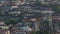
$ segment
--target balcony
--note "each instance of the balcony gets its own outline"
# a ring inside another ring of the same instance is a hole
[[[42,5],[43,4],[47,4],[47,5],[56,3],[58,1],[56,0],[41,0]]]
[[[53,16],[53,18],[52,16],[53,20],[55,20],[59,21],[60,20],[60,16]]]
[[[41,11],[41,13],[56,13],[54,11],[50,10],[43,10],[45,11]]]
[[[11,6],[11,10],[15,8],[18,8],[18,6]]]
[[[21,14],[21,12],[19,11],[13,11],[15,12],[10,12],[8,13],[14,15],[15,13],[16,16]]]
[[[0,3],[0,6],[2,6],[4,5]]]
[[[60,4],[60,0],[58,0],[57,3]]]
[[[17,4],[17,2],[10,2],[9,4],[12,6],[16,6]]]

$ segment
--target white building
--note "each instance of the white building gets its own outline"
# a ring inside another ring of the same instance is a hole
[[[42,4],[53,4],[57,2],[57,0],[40,0]]]

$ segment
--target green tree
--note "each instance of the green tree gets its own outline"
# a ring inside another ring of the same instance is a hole
[[[11,30],[15,25],[16,24],[18,23],[18,19],[14,18],[10,18],[12,19],[8,19],[5,23],[7,27],[8,25],[8,29],[10,30],[11,33]]]
[[[18,23],[18,19],[14,18],[12,18],[8,20],[4,23],[7,25],[14,25]]]
[[[2,16],[2,9],[0,7],[0,16]]]
[[[49,32],[47,31],[32,31],[32,33],[30,34],[49,34]]]
[[[32,33],[30,34],[37,34],[37,31],[32,31]]]
[[[38,0],[35,2],[35,6],[41,7],[40,6],[42,5],[40,1]]]
[[[60,5],[53,5],[51,6],[54,11],[58,11],[59,13],[60,9]]]

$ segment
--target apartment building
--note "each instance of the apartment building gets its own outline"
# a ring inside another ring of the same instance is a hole
[[[60,17],[59,13],[57,14],[56,12],[53,16],[53,22],[54,30],[56,34],[60,34]]]
[[[58,0],[57,3],[58,4],[60,5],[60,0]]]
[[[50,4],[54,4],[58,1],[56,0],[40,0],[42,4],[48,4],[46,5]]]
[[[54,12],[52,9],[52,8],[46,6],[38,7],[33,7],[29,6],[35,4],[37,0],[8,0],[10,1],[5,0],[7,1],[2,0],[4,1],[0,0],[3,2],[0,2],[0,7],[4,7],[2,9],[4,12],[4,14],[1,18],[2,21],[6,21],[7,19],[14,18],[18,18],[18,19],[22,21],[20,22],[22,22],[24,27],[26,28],[26,26],[30,26],[29,27],[33,29],[31,30],[39,31],[37,30],[42,30],[43,31],[48,29],[47,25],[49,25],[49,26],[53,31],[51,24],[52,26],[52,15]],[[56,3],[57,0],[38,0],[40,2],[43,4],[52,4]],[[55,30],[57,31],[60,32],[60,31],[58,31],[59,29],[59,25],[58,24],[54,24],[54,22],[53,22]],[[59,18],[60,20],[59,16],[54,16],[54,20],[58,22],[55,23],[59,22]],[[46,23],[42,21],[44,21],[47,20],[50,22]],[[57,18],[57,19],[56,20],[56,18]],[[55,26],[56,26],[56,27],[55,28]]]
[[[55,13],[53,10],[49,9],[50,10],[42,10],[41,12],[43,16],[41,24],[42,24],[41,27],[41,31],[49,31],[50,33],[50,30],[52,34],[53,27],[52,24],[53,26],[52,18],[52,14]]]

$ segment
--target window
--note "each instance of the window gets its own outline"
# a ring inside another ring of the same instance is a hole
[[[59,23],[55,23],[54,26],[55,30],[58,32],[60,32],[60,24]]]

